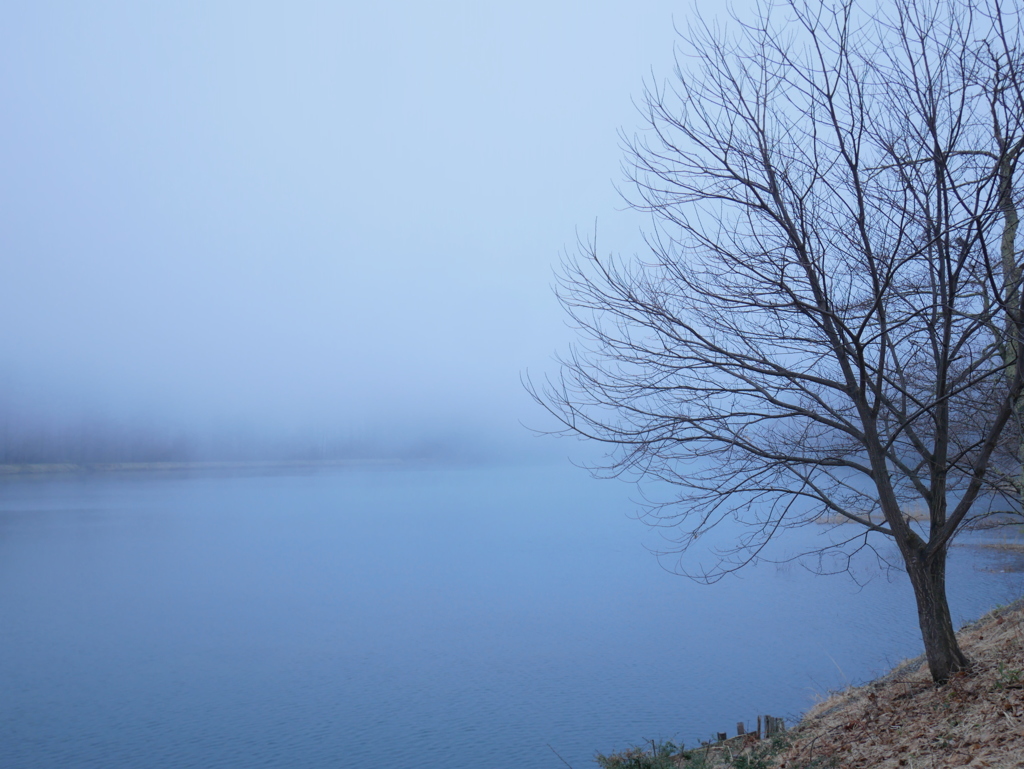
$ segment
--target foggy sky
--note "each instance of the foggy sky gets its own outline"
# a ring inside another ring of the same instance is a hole
[[[634,105],[646,78],[670,75],[676,23],[685,23],[688,7],[672,2],[204,2],[19,2],[6,7],[0,36],[0,391],[7,405],[54,420],[89,413],[116,419],[192,426],[247,423],[297,429],[383,430],[421,436],[444,430],[520,440],[520,421],[544,423],[519,384],[520,371],[553,371],[552,355],[573,338],[550,291],[552,268],[581,231],[597,230],[608,250],[638,249],[642,216],[621,212],[619,128],[631,133],[641,124]]]

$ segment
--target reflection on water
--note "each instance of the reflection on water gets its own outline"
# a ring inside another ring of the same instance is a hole
[[[0,485],[0,766],[34,767],[419,765],[452,767],[564,766],[547,744],[578,769],[590,765],[594,750],[607,752],[650,737],[693,741],[765,712],[795,716],[828,690],[868,678],[920,649],[909,590],[902,575],[876,576],[861,587],[843,577],[817,578],[799,566],[765,565],[707,588],[668,574],[644,548],[652,533],[627,515],[633,510],[626,484],[593,481],[575,469],[371,470],[302,476],[254,477],[88,477],[12,480]],[[949,573],[954,616],[965,622],[1021,594],[1022,574],[1002,571],[1019,555],[974,546],[952,552]]]

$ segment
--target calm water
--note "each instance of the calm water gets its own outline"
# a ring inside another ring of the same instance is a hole
[[[845,577],[816,578],[799,567],[762,567],[708,588],[666,573],[643,545],[656,542],[647,528],[626,515],[634,509],[627,484],[594,481],[573,467],[557,469],[357,470],[306,476],[232,477],[102,476],[4,481],[0,491],[0,767],[435,767],[449,769],[564,767],[549,745],[577,769],[594,765],[591,756],[649,738],[696,740],[762,713],[796,716],[827,690],[867,679],[920,648],[906,580],[873,579],[862,589]],[[951,599],[957,620],[965,621],[1022,593],[1022,579],[994,554],[960,548],[950,564]]]

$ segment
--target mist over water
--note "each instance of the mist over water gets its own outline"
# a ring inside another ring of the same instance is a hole
[[[551,370],[550,356],[572,339],[550,290],[552,265],[583,229],[627,249],[638,242],[638,220],[620,214],[618,127],[637,124],[632,99],[649,67],[671,63],[674,3],[660,2],[634,8],[609,3],[499,4],[385,2],[362,6],[349,3],[183,3],[162,7],[103,2],[82,6],[57,0],[13,6],[0,30],[0,94],[7,117],[0,129],[0,449],[3,462],[364,454],[417,455],[425,452],[531,454],[540,444],[526,440],[520,422],[545,423],[520,386],[520,373]]]
[[[706,590],[669,574],[649,552],[666,544],[634,519],[628,484],[596,482],[567,463],[601,448],[538,437],[525,428],[555,428],[524,390],[519,377],[554,372],[553,356],[575,338],[551,292],[552,265],[581,238],[596,237],[599,252],[642,250],[641,220],[621,210],[619,126],[628,135],[638,123],[632,99],[649,73],[670,73],[680,4],[589,2],[239,2],[147,4],[42,0],[6,8],[0,35],[0,464],[398,460],[395,464],[328,474],[84,473],[0,479],[0,765],[54,767],[301,765],[561,766],[548,743],[579,768],[594,754],[653,737],[695,740],[763,712],[795,717],[817,693],[874,675],[920,646],[902,579],[862,573],[864,586],[768,564]],[[955,619],[967,619],[1020,594],[1021,580],[987,556],[961,551],[950,560]]]
[[[38,397],[19,397],[12,387],[5,402],[0,403],[0,463],[13,465],[65,463],[87,465],[110,463],[320,461],[379,459],[478,462],[535,461],[564,456],[564,447],[540,441],[513,418],[489,422],[454,413],[446,417],[428,413],[406,419],[371,415],[374,404],[367,404],[367,412],[345,419],[320,416],[289,421],[273,415],[261,421],[241,416],[198,419],[193,415],[154,414],[139,410],[120,413],[115,409],[77,403],[70,405]]]

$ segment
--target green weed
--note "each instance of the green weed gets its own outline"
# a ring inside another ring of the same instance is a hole
[[[1024,670],[1006,667],[1004,663],[999,663],[997,673],[995,688],[1001,690],[1007,688],[1018,688],[1018,685],[1024,682]]]
[[[681,745],[677,746],[671,742],[659,742],[651,741],[648,747],[635,746],[623,752],[606,756],[600,754],[595,758],[602,769],[769,769],[775,756],[790,744],[785,735],[776,735],[770,741],[756,745],[751,750],[733,753],[728,746],[710,745],[706,747],[688,751]]]
[[[652,740],[649,748],[635,746],[623,752],[606,756],[599,754],[595,757],[601,769],[678,769],[680,765],[678,759],[687,757],[682,745],[677,746],[670,741],[656,742]]]

